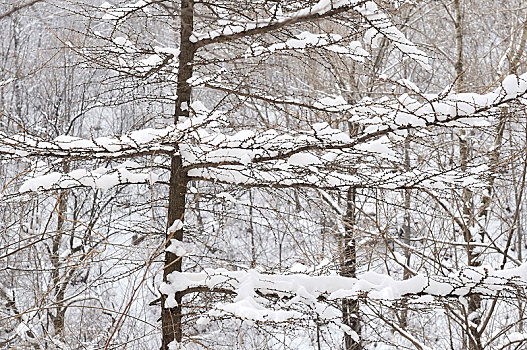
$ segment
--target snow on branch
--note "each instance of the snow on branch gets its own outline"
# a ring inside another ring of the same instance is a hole
[[[352,138],[344,131],[330,127],[327,123],[316,123],[311,126],[311,130],[300,132],[295,135],[283,134],[270,130],[258,133],[251,130],[243,130],[232,136],[221,133],[208,134],[204,129],[193,134],[195,141],[180,146],[184,163],[189,169],[203,167],[213,167],[217,165],[245,165],[275,160],[284,160],[298,153],[316,150],[337,150],[354,149],[378,154],[393,155],[387,146],[389,141],[382,138],[389,134],[399,135],[408,129],[432,126],[489,126],[488,117],[493,108],[511,102],[520,101],[527,92],[527,73],[518,77],[514,75],[506,77],[498,88],[488,94],[466,93],[450,93],[435,95],[426,95],[419,101],[406,94],[394,99],[385,98],[377,101],[366,100],[356,105],[349,105],[340,95],[334,98],[326,97],[315,103],[314,107],[331,112],[347,112],[351,114],[350,121],[364,125],[365,129],[359,136]],[[314,157],[304,154],[309,159]]]
[[[399,172],[394,169],[370,170],[363,167],[354,175],[350,175],[349,169],[354,169],[351,165],[347,168],[337,161],[321,163],[314,165],[309,163],[311,154],[307,154],[306,159],[296,163],[298,159],[304,158],[304,154],[300,154],[291,161],[280,162],[274,165],[266,164],[246,167],[234,165],[192,169],[188,173],[190,179],[236,185],[244,187],[283,188],[296,187],[332,190],[346,188],[350,186],[357,188],[376,188],[389,189],[422,188],[433,190],[439,190],[459,188],[469,188],[484,187],[485,183],[482,179],[485,174],[483,167],[476,167],[471,169],[473,173],[469,174],[455,170],[442,171],[436,170],[421,171],[416,169],[408,172]],[[354,163],[345,157],[347,164]]]
[[[353,8],[360,13],[367,23],[368,30],[366,32],[364,38],[366,42],[370,43],[373,48],[379,47],[379,41],[381,38],[385,38],[404,54],[417,62],[426,70],[432,69],[428,62],[428,56],[422,51],[417,48],[416,45],[409,41],[401,31],[394,25],[386,14],[379,10],[378,6],[373,1],[369,1],[359,6]]]
[[[358,62],[364,63],[366,59],[370,54],[362,48],[360,42],[356,41],[352,41],[345,45],[341,45],[342,36],[335,34],[316,34],[304,31],[295,36],[295,37],[284,42],[276,43],[266,47],[258,44],[252,45],[247,51],[246,56],[255,57],[268,53],[273,53],[279,51],[293,50],[297,49],[320,48],[348,57]]]
[[[190,39],[193,42],[199,47],[205,46],[211,44],[227,42],[243,37],[265,33],[285,26],[329,16],[348,11],[354,7],[368,1],[360,0],[321,0],[311,7],[302,9],[290,14],[286,14],[256,21],[244,20],[231,20],[224,24],[221,29],[205,33],[194,32]]]
[[[504,79],[500,87],[485,95],[464,93],[430,96],[423,102],[404,95],[395,100],[365,101],[356,106],[347,105],[343,99],[322,99],[320,104],[337,111],[345,111],[351,114],[350,122],[364,124],[364,131],[353,139],[344,131],[330,127],[327,123],[313,123],[310,129],[289,134],[270,130],[262,131],[242,130],[231,136],[217,130],[226,116],[220,112],[209,111],[198,101],[191,106],[194,116],[173,127],[139,130],[120,137],[85,139],[62,136],[52,141],[43,141],[27,135],[4,136],[0,143],[0,154],[7,158],[32,157],[44,156],[73,159],[101,159],[112,160],[149,155],[165,154],[169,156],[180,155],[185,169],[191,179],[259,187],[306,187],[332,189],[345,186],[391,188],[415,187],[420,184],[429,188],[442,188],[454,186],[474,186],[481,182],[479,178],[487,169],[479,168],[472,174],[446,170],[420,171],[416,169],[408,172],[378,170],[367,166],[350,175],[350,168],[364,163],[365,157],[397,161],[395,152],[391,149],[392,139],[400,138],[409,129],[418,129],[430,126],[476,126],[487,125],[493,108],[515,101],[521,101],[527,90],[527,75],[517,76],[511,75]],[[44,186],[30,180],[21,189],[34,191],[64,186],[86,186],[96,188],[108,188],[108,183],[152,183],[152,176],[147,174],[137,175],[115,173],[126,181],[103,181],[99,177],[107,174],[90,174],[78,169],[78,173],[46,175]]]
[[[346,133],[323,123],[313,124],[312,130],[294,135],[281,134],[271,130],[262,133],[246,130],[231,136],[201,133],[195,143],[189,143],[181,146],[181,153],[190,177],[196,179],[249,186],[282,187],[297,186],[332,189],[344,186],[390,188],[415,187],[419,184],[428,188],[442,188],[454,186],[474,186],[482,183],[479,178],[487,169],[483,166],[474,168],[473,173],[450,171],[421,171],[415,170],[404,173],[372,170],[375,167],[367,167],[350,175],[349,169],[364,162],[358,160],[368,156],[395,160],[389,135],[394,139],[404,135],[408,129],[419,129],[431,126],[453,126],[457,127],[488,126],[494,107],[515,101],[521,101],[527,90],[527,75],[517,76],[512,75],[504,79],[500,87],[489,93],[483,95],[472,93],[449,93],[435,96],[429,95],[419,101],[405,94],[396,99],[385,99],[378,101],[366,101],[354,106],[347,104],[343,98],[325,98],[315,105],[336,112],[350,112],[350,121],[362,124],[365,128],[359,136],[352,138]]]
[[[96,159],[114,159],[131,158],[139,156],[161,154],[168,154],[173,155],[177,150],[177,145],[185,135],[210,123],[216,118],[216,114],[206,115],[200,115],[180,123],[176,126],[155,129],[149,128],[138,130],[120,136],[92,138],[91,139],[68,136],[60,136],[51,141],[45,140],[26,134],[9,135],[4,133],[0,133],[0,156],[7,158],[47,157],[91,160]]]
[[[494,108],[513,102],[525,103],[524,97],[527,92],[527,73],[519,76],[513,75],[507,76],[496,89],[486,94],[470,93],[452,93],[448,90],[441,94],[432,94],[422,95],[420,101],[406,94],[402,95],[395,99],[385,98],[375,101],[366,99],[353,107],[342,103],[335,107],[343,111],[353,114],[349,121],[365,125],[364,136],[379,133],[383,134],[383,130],[389,130],[393,132],[410,128],[421,128],[434,125],[461,127],[488,126],[490,117]]]
[[[133,132],[127,135],[123,135],[119,137],[104,137],[89,139],[67,136],[60,136],[53,140],[49,141],[42,140],[33,136],[24,134],[10,135],[5,134],[1,135],[0,146],[0,155],[7,157],[19,157],[46,156],[59,158],[64,157],[80,159],[95,159],[99,158],[110,159],[114,159],[130,157],[155,153],[171,152],[175,148],[170,143],[164,141],[170,139],[173,129],[170,127],[163,129],[146,129]]]
[[[367,30],[364,38],[373,48],[377,47],[380,38],[385,38],[406,55],[421,64],[426,70],[430,69],[427,55],[406,38],[402,32],[398,30],[387,15],[381,11],[373,1],[347,0],[322,0],[310,7],[299,10],[293,13],[280,15],[254,21],[243,19],[233,20],[221,19],[221,28],[205,33],[194,32],[190,39],[198,48],[208,45],[229,42],[241,38],[266,33],[285,26],[300,23],[331,16],[353,10],[359,13],[365,19]],[[274,52],[279,50],[299,48],[303,49],[309,46],[321,46],[331,51],[348,56],[357,61],[362,62],[367,55],[358,42],[352,42],[346,47],[333,43],[335,37],[304,32],[299,34],[295,38],[282,43],[274,44],[268,47],[258,46],[252,47],[246,52],[257,56],[265,52]]]
[[[120,7],[114,7],[111,3],[105,2],[99,6],[104,13],[102,19],[107,20],[118,20],[124,18],[128,14],[139,10],[144,8],[149,5],[150,1],[140,0],[134,3],[130,3]]]
[[[219,303],[207,314],[210,318],[226,315],[254,321],[286,322],[295,319],[306,319],[310,317],[318,319],[334,320],[336,316],[334,311],[328,309],[327,302],[348,298],[392,303],[404,298],[411,299],[412,303],[429,303],[435,299],[465,298],[475,294],[489,298],[497,295],[515,297],[519,290],[525,291],[527,287],[527,263],[518,267],[502,270],[494,270],[488,267],[466,267],[447,276],[430,276],[418,275],[406,280],[397,280],[390,276],[373,272],[367,272],[354,278],[335,275],[323,276],[311,276],[303,274],[264,274],[254,270],[244,271],[230,271],[223,269],[208,269],[196,273],[174,272],[169,275],[166,283],[161,284],[160,291],[167,296],[166,307],[174,307],[176,304],[175,293],[185,294],[206,290],[236,295],[231,302]],[[301,307],[308,305],[315,315],[311,315],[294,310],[294,306]],[[272,298],[274,302],[270,303],[268,298]]]
[[[85,169],[78,169],[66,174],[62,174],[57,172],[53,172],[43,175],[31,178],[25,181],[19,189],[19,193],[34,192],[44,190],[52,190],[65,189],[77,187],[86,187],[96,189],[109,189],[118,185],[135,184],[152,184],[156,182],[159,176],[152,172],[136,172],[123,166],[119,168],[115,169],[100,168],[93,171]]]

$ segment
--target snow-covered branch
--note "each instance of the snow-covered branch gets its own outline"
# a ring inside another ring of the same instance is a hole
[[[236,296],[232,302],[219,303],[209,312],[209,316],[214,317],[226,314],[249,320],[282,322],[313,317],[293,310],[287,310],[297,303],[304,305],[317,305],[312,308],[322,313],[317,316],[324,318],[324,312],[328,307],[323,303],[346,298],[355,298],[373,301],[394,302],[403,298],[411,298],[411,303],[431,303],[436,299],[465,298],[475,293],[483,297],[491,298],[500,293],[501,297],[515,297],[519,290],[527,291],[527,263],[519,267],[502,270],[494,270],[488,267],[467,267],[447,276],[430,276],[418,275],[406,280],[397,280],[390,276],[373,272],[367,272],[354,278],[344,277],[336,275],[324,276],[310,276],[303,274],[264,274],[254,270],[242,271],[229,271],[224,269],[208,270],[196,273],[173,272],[168,278],[168,282],[161,285],[160,291],[168,296],[167,303],[169,307],[173,307],[175,293],[185,293],[200,288],[233,291]],[[267,306],[266,296],[275,298],[281,307]],[[335,315],[330,313],[332,319]]]

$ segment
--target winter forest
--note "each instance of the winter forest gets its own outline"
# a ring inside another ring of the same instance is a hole
[[[264,350],[527,349],[527,229],[527,118],[527,0],[106,0],[0,0],[0,349],[61,349]]]

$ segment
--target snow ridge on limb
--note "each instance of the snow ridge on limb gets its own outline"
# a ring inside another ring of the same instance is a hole
[[[60,136],[50,141],[44,140],[30,135],[22,134],[10,135],[4,134],[0,135],[0,155],[7,157],[21,157],[46,156],[60,158],[66,157],[80,159],[92,159],[96,158],[113,159],[131,157],[156,152],[160,153],[174,151],[169,141],[174,136],[174,128],[169,127],[161,129],[145,129],[132,132],[128,134],[117,137],[102,137],[90,139],[67,136]]]
[[[0,133],[0,156],[4,158],[15,158],[40,157],[45,156],[55,158],[72,158],[76,160],[84,159],[88,160],[99,159],[116,159],[131,158],[144,155],[165,154],[175,154],[177,145],[186,135],[215,121],[218,117],[217,113],[204,113],[199,102],[192,105],[197,114],[194,118],[183,121],[176,126],[171,126],[163,128],[149,128],[133,131],[123,135],[93,138],[82,138],[62,135],[50,141],[26,134],[19,134],[11,135],[4,133]]]
[[[237,38],[263,33],[291,24],[307,21],[348,11],[359,4],[367,2],[363,0],[321,0],[311,7],[302,9],[290,14],[285,14],[281,16],[264,19],[257,21],[240,20],[230,21],[223,26],[221,30],[216,30],[206,33],[202,33],[194,32],[190,39],[193,42],[199,47],[211,44],[231,41]]]
[[[377,48],[379,45],[379,39],[383,37],[387,39],[404,54],[419,63],[427,71],[431,70],[431,67],[428,62],[428,56],[422,51],[417,48],[416,45],[409,41],[401,31],[394,25],[386,14],[380,11],[376,3],[372,1],[368,1],[360,6],[353,8],[360,13],[366,21],[368,29],[365,34],[364,38],[366,42],[370,43],[373,48]]]
[[[513,75],[507,76],[496,89],[486,94],[470,93],[453,93],[448,90],[444,93],[435,95],[429,94],[420,96],[420,101],[404,93],[396,99],[365,100],[354,106],[340,104],[340,111],[349,111],[352,115],[349,121],[365,125],[365,135],[381,133],[385,130],[396,131],[411,128],[420,128],[432,125],[457,126],[463,127],[472,126],[488,126],[490,117],[494,108],[513,102],[525,103],[524,96],[527,92],[527,73],[519,76]]]
[[[137,172],[130,168],[124,166],[115,169],[101,168],[91,171],[84,169],[78,169],[66,174],[62,174],[57,172],[53,172],[26,180],[19,189],[19,193],[34,192],[45,190],[52,190],[65,189],[77,187],[85,187],[105,190],[119,185],[136,184],[152,184],[156,182],[159,176],[152,172]]]
[[[397,29],[388,16],[380,10],[373,1],[350,0],[321,0],[313,6],[292,13],[254,21],[244,19],[232,20],[223,20],[221,28],[205,33],[194,32],[190,39],[198,48],[212,44],[228,42],[243,37],[262,34],[284,26],[313,20],[349,11],[357,11],[366,21],[367,30],[364,39],[375,48],[380,38],[384,37],[394,44],[401,52],[417,62],[427,70],[432,69],[428,63],[428,56],[405,37],[403,33]],[[259,46],[248,50],[248,53],[259,55],[263,52],[272,52],[289,48],[304,48],[308,45],[326,45],[328,50],[349,56],[353,59],[362,62],[366,56],[357,43],[352,43],[351,46],[345,47],[334,44],[327,45],[328,41],[319,37],[314,40],[317,34],[310,34],[307,39],[304,33],[300,33],[301,37],[289,40],[284,43],[274,44],[267,48]]]
[[[242,271],[229,271],[225,269],[208,269],[196,273],[174,272],[168,276],[168,282],[161,284],[160,292],[168,296],[167,302],[171,307],[176,293],[190,293],[209,290],[235,296],[231,302],[217,304],[207,315],[211,318],[227,314],[244,319],[255,321],[285,322],[294,319],[322,318],[330,321],[336,319],[337,314],[327,306],[324,302],[348,298],[366,298],[372,301],[391,302],[410,297],[413,304],[430,303],[436,299],[461,298],[474,294],[491,298],[499,292],[504,297],[517,295],[518,290],[527,290],[527,263],[518,267],[502,270],[494,270],[488,267],[466,267],[447,276],[429,276],[417,275],[406,280],[397,280],[390,276],[373,272],[367,272],[354,278],[335,275],[325,276],[311,276],[303,274],[270,274],[260,273],[254,270]],[[301,307],[309,305],[313,313],[297,312],[294,307]],[[271,303],[265,297],[271,297],[275,300]]]
[[[151,1],[139,0],[134,3],[130,3],[119,7],[114,7],[111,3],[105,2],[99,6],[104,13],[102,19],[107,20],[120,20],[128,14],[139,10],[149,5]]]
[[[408,129],[416,129],[434,125],[459,126],[488,126],[488,117],[493,108],[515,101],[521,102],[522,98],[527,92],[527,74],[519,76],[513,75],[506,77],[498,88],[488,94],[466,93],[452,93],[424,96],[424,103],[404,94],[395,99],[382,99],[378,101],[364,101],[357,105],[350,105],[340,96],[333,98],[327,97],[314,104],[315,108],[323,108],[329,112],[348,112],[352,115],[349,121],[362,124],[366,127],[362,135],[351,139],[347,132],[333,128],[325,123],[312,124],[312,129],[295,135],[281,134],[273,130],[268,130],[260,133],[250,130],[239,131],[236,135],[230,136],[219,133],[209,134],[205,132],[195,133],[196,142],[183,146],[182,153],[187,168],[212,167],[216,164],[227,165],[244,165],[288,158],[296,153],[332,149],[338,150],[355,149],[390,155],[390,150],[386,148],[388,141],[381,138],[389,134],[395,135]]]
[[[247,51],[246,56],[255,57],[268,53],[272,53],[280,51],[314,48],[322,48],[328,51],[336,53],[343,56],[348,57],[358,62],[364,63],[366,59],[370,54],[362,48],[360,42],[356,41],[351,41],[346,46],[338,44],[344,38],[337,34],[316,34],[305,31],[303,31],[287,41],[273,44],[267,47],[257,44],[252,45]]]
[[[408,129],[416,129],[434,125],[464,126],[469,125],[486,125],[491,109],[513,101],[521,101],[527,90],[527,74],[518,77],[513,75],[505,78],[500,87],[485,95],[467,93],[433,97],[425,102],[419,102],[404,94],[396,100],[365,103],[359,106],[349,106],[340,99],[325,99],[323,104],[337,110],[341,107],[352,113],[351,121],[364,124],[364,133],[351,139],[346,132],[331,127],[325,123],[316,123],[308,130],[294,134],[286,134],[271,130],[256,132],[252,130],[243,130],[233,135],[228,135],[207,126],[220,123],[224,116],[219,112],[210,112],[199,101],[191,105],[196,116],[185,120],[174,127],[134,131],[127,135],[111,138],[82,139],[63,136],[51,141],[44,141],[25,135],[5,136],[0,143],[0,154],[7,158],[38,157],[45,155],[58,158],[89,159],[119,159],[144,155],[166,154],[171,155],[177,152],[181,155],[184,167],[191,179],[267,187],[296,187],[301,186],[328,189],[352,185],[361,188],[364,184],[385,188],[403,188],[421,183],[426,186],[441,188],[452,186],[471,186],[477,184],[479,173],[470,176],[454,172],[375,172],[361,168],[357,175],[352,176],[341,170],[342,164],[353,164],[357,157],[371,156],[390,159],[394,157],[388,135],[397,136]],[[73,179],[69,173],[62,176],[54,175],[53,181],[46,178],[46,186],[40,186],[30,178],[23,189],[33,191],[50,189],[56,186],[84,186],[107,189],[106,185],[97,185],[98,174],[84,175],[80,179],[75,172]],[[136,184],[138,177],[124,174],[121,179],[135,178],[130,181]],[[140,183],[151,183],[150,176],[144,175]],[[116,185],[130,182],[113,181]]]
[[[349,11],[357,11],[365,20],[366,31],[364,40],[375,48],[380,38],[386,38],[405,55],[416,61],[428,71],[430,68],[427,55],[406,38],[404,34],[398,30],[387,15],[379,9],[375,2],[362,0],[320,0],[316,4],[289,14],[282,14],[260,20],[234,19],[219,19],[220,28],[205,33],[193,32],[190,41],[198,48],[212,44],[226,43],[244,37],[267,33],[284,26],[310,21]],[[339,39],[333,34],[315,34],[304,32],[285,42],[274,44],[268,47],[260,46],[250,47],[247,51],[247,55],[258,56],[265,52],[273,52],[288,49],[302,49],[309,46],[318,47],[349,57],[362,63],[368,55],[366,51],[362,49],[359,42],[352,42],[345,46],[338,45]],[[125,72],[144,77],[148,76],[164,67],[178,55],[178,51],[171,48],[170,52],[158,52],[138,62],[133,61],[127,62],[124,58],[125,54],[115,63]],[[114,7],[107,3],[100,5],[105,14],[101,19],[112,20],[119,20],[128,14],[145,8],[151,3],[143,0],[120,7]],[[132,46],[128,45],[124,46],[116,43],[120,49],[130,52]]]

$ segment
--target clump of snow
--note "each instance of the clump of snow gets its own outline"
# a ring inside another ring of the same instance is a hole
[[[193,246],[187,243],[180,241],[176,239],[170,239],[170,244],[166,249],[167,252],[170,252],[174,254],[179,257],[187,255],[194,250]]]
[[[168,229],[168,232],[169,234],[174,233],[183,228],[183,223],[181,220],[177,219],[172,224]]]

